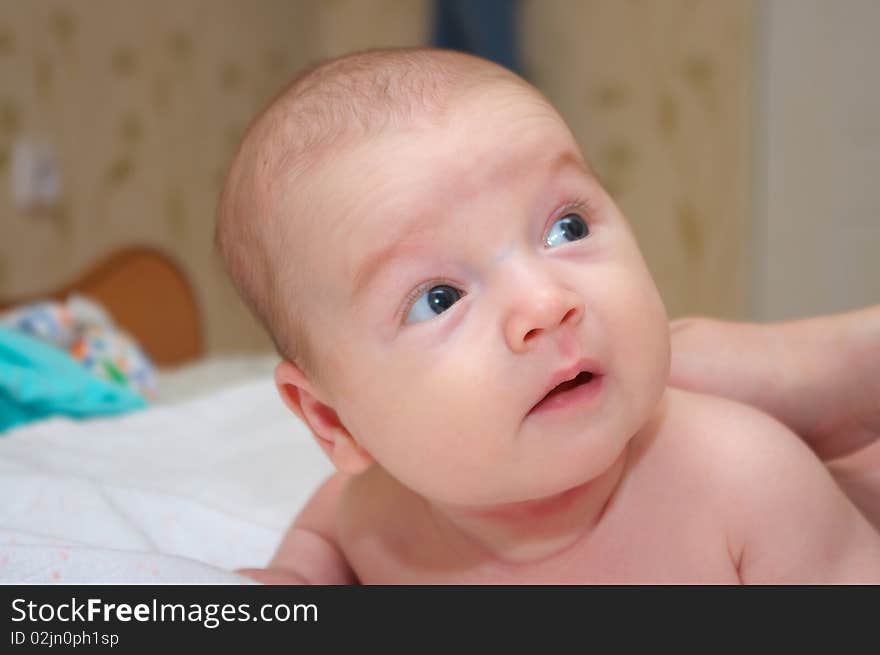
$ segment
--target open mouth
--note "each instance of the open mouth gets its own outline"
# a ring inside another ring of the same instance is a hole
[[[588,384],[593,381],[594,377],[593,373],[589,371],[581,371],[574,377],[559,384],[548,392],[532,409],[531,412],[538,410],[547,405],[555,402],[563,396],[578,388]]]

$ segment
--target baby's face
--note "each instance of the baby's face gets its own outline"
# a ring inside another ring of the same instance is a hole
[[[411,126],[351,145],[308,178],[308,219],[296,223],[296,240],[304,245],[297,270],[307,271],[306,321],[322,372],[325,398],[357,441],[393,476],[417,492],[440,502],[471,505],[521,501],[560,492],[602,473],[655,410],[666,381],[669,357],[668,323],[660,298],[623,216],[586,167],[572,135],[552,108],[526,88],[502,82],[460,99],[442,123]],[[571,377],[576,380],[547,396],[548,390]]]

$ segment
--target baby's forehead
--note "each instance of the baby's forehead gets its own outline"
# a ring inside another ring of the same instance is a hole
[[[341,139],[319,165],[314,166],[297,184],[297,199],[307,214],[320,213],[319,220],[341,214],[366,216],[385,211],[397,214],[424,213],[427,207],[465,201],[487,190],[508,187],[514,193],[522,183],[553,174],[561,161],[579,170],[588,170],[576,141],[561,118],[547,102],[514,88],[515,94],[501,92],[492,97],[482,94],[464,100],[442,120],[408,124],[365,137]]]
[[[405,176],[409,180],[450,182],[466,185],[518,159],[528,159],[536,164],[553,156],[555,150],[570,150],[577,159],[584,160],[579,147],[564,121],[552,106],[536,92],[521,85],[497,84],[476,89],[460,98],[441,115],[429,114],[365,135],[344,135],[339,138],[319,164],[313,167],[312,188],[319,188],[323,180],[331,179],[334,185],[339,183],[338,175],[347,176],[353,185],[365,182],[374,186],[391,185],[397,177]],[[426,187],[413,188],[411,186],[397,191],[421,193]],[[345,189],[330,188],[331,195],[345,194]]]
[[[309,168],[299,174],[279,204],[284,208],[286,229],[300,235],[300,244],[307,248],[317,240],[325,240],[340,218],[355,232],[361,223],[384,213],[405,217],[453,201],[463,201],[490,186],[495,188],[521,184],[524,178],[548,175],[544,163],[562,155],[582,166],[583,158],[573,136],[555,109],[536,91],[525,84],[502,80],[476,86],[456,97],[443,113],[425,113],[366,134],[357,131],[341,132],[333,143],[327,144]],[[431,212],[436,228],[441,226],[447,215],[441,211]],[[356,239],[345,246],[348,253],[364,248]]]

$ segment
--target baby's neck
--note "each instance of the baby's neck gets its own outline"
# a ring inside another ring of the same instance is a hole
[[[484,551],[489,558],[512,564],[534,563],[553,557],[572,547],[588,534],[598,525],[622,480],[630,446],[626,446],[611,466],[598,476],[580,485],[548,497],[525,501],[479,508],[462,508],[428,502],[438,524],[454,540],[464,540]]]

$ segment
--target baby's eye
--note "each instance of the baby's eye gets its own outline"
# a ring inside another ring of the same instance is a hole
[[[564,216],[554,222],[549,231],[544,243],[546,247],[554,247],[565,243],[582,239],[589,235],[589,228],[586,222],[579,215],[572,213]]]
[[[419,297],[412,306],[405,320],[406,323],[416,323],[428,320],[445,311],[461,298],[462,294],[459,290],[447,285],[438,285],[431,288]]]

